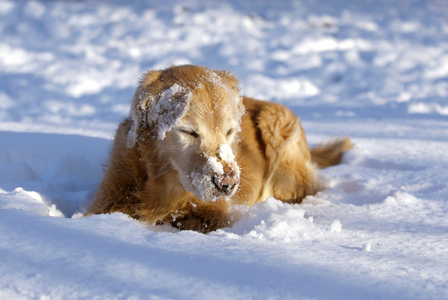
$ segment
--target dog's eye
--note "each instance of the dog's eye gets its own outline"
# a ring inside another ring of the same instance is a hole
[[[200,137],[199,136],[196,131],[182,130],[181,131],[181,132],[192,137],[196,138]]]
[[[235,131],[235,129],[231,128],[233,129],[230,129],[227,133],[227,137],[231,136]]]

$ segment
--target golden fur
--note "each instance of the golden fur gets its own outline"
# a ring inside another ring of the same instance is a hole
[[[279,104],[255,100],[239,95],[238,81],[228,72],[211,70],[203,67],[187,65],[149,72],[144,75],[134,96],[129,116],[119,125],[104,178],[88,210],[88,214],[122,212],[142,221],[154,224],[168,223],[180,229],[206,232],[231,225],[233,221],[229,209],[232,204],[246,205],[250,206],[271,196],[288,203],[300,203],[305,196],[314,194],[322,188],[318,175],[318,167],[327,167],[339,163],[344,151],[352,147],[349,139],[337,140],[310,151],[299,119],[287,108]]]

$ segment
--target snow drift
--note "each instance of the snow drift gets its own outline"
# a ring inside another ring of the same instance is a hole
[[[0,0],[0,299],[77,299],[88,298],[123,299],[201,299],[220,298],[243,299],[443,299],[448,297],[447,241],[448,223],[448,122],[446,118],[448,103],[448,6],[442,1],[317,2],[308,0],[267,2],[233,1],[209,2],[189,1],[20,1]],[[351,136],[357,146],[344,157],[344,164],[321,171],[329,188],[314,196],[306,198],[302,205],[289,205],[271,198],[250,208],[240,208],[243,218],[234,226],[205,235],[192,232],[178,232],[172,228],[147,226],[120,214],[80,217],[100,180],[115,127],[128,112],[132,96],[141,72],[183,63],[192,63],[218,69],[230,69],[239,78],[244,95],[284,103],[301,117],[310,144],[314,145],[333,136]]]

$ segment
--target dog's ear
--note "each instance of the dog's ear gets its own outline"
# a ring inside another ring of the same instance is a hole
[[[132,126],[128,133],[127,140],[127,145],[130,149],[135,145],[140,130],[142,125],[145,121],[144,113],[152,98],[151,87],[150,89],[151,84],[155,82],[163,71],[157,70],[155,71],[149,71],[143,74],[139,82],[139,86],[137,88],[133,98],[130,110],[130,116],[132,120]]]

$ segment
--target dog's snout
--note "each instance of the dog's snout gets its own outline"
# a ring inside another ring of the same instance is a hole
[[[228,173],[223,175],[217,176],[213,176],[213,182],[218,191],[222,192],[226,195],[231,195],[233,192],[236,186],[239,184],[240,180],[238,176],[235,171],[231,171]]]

